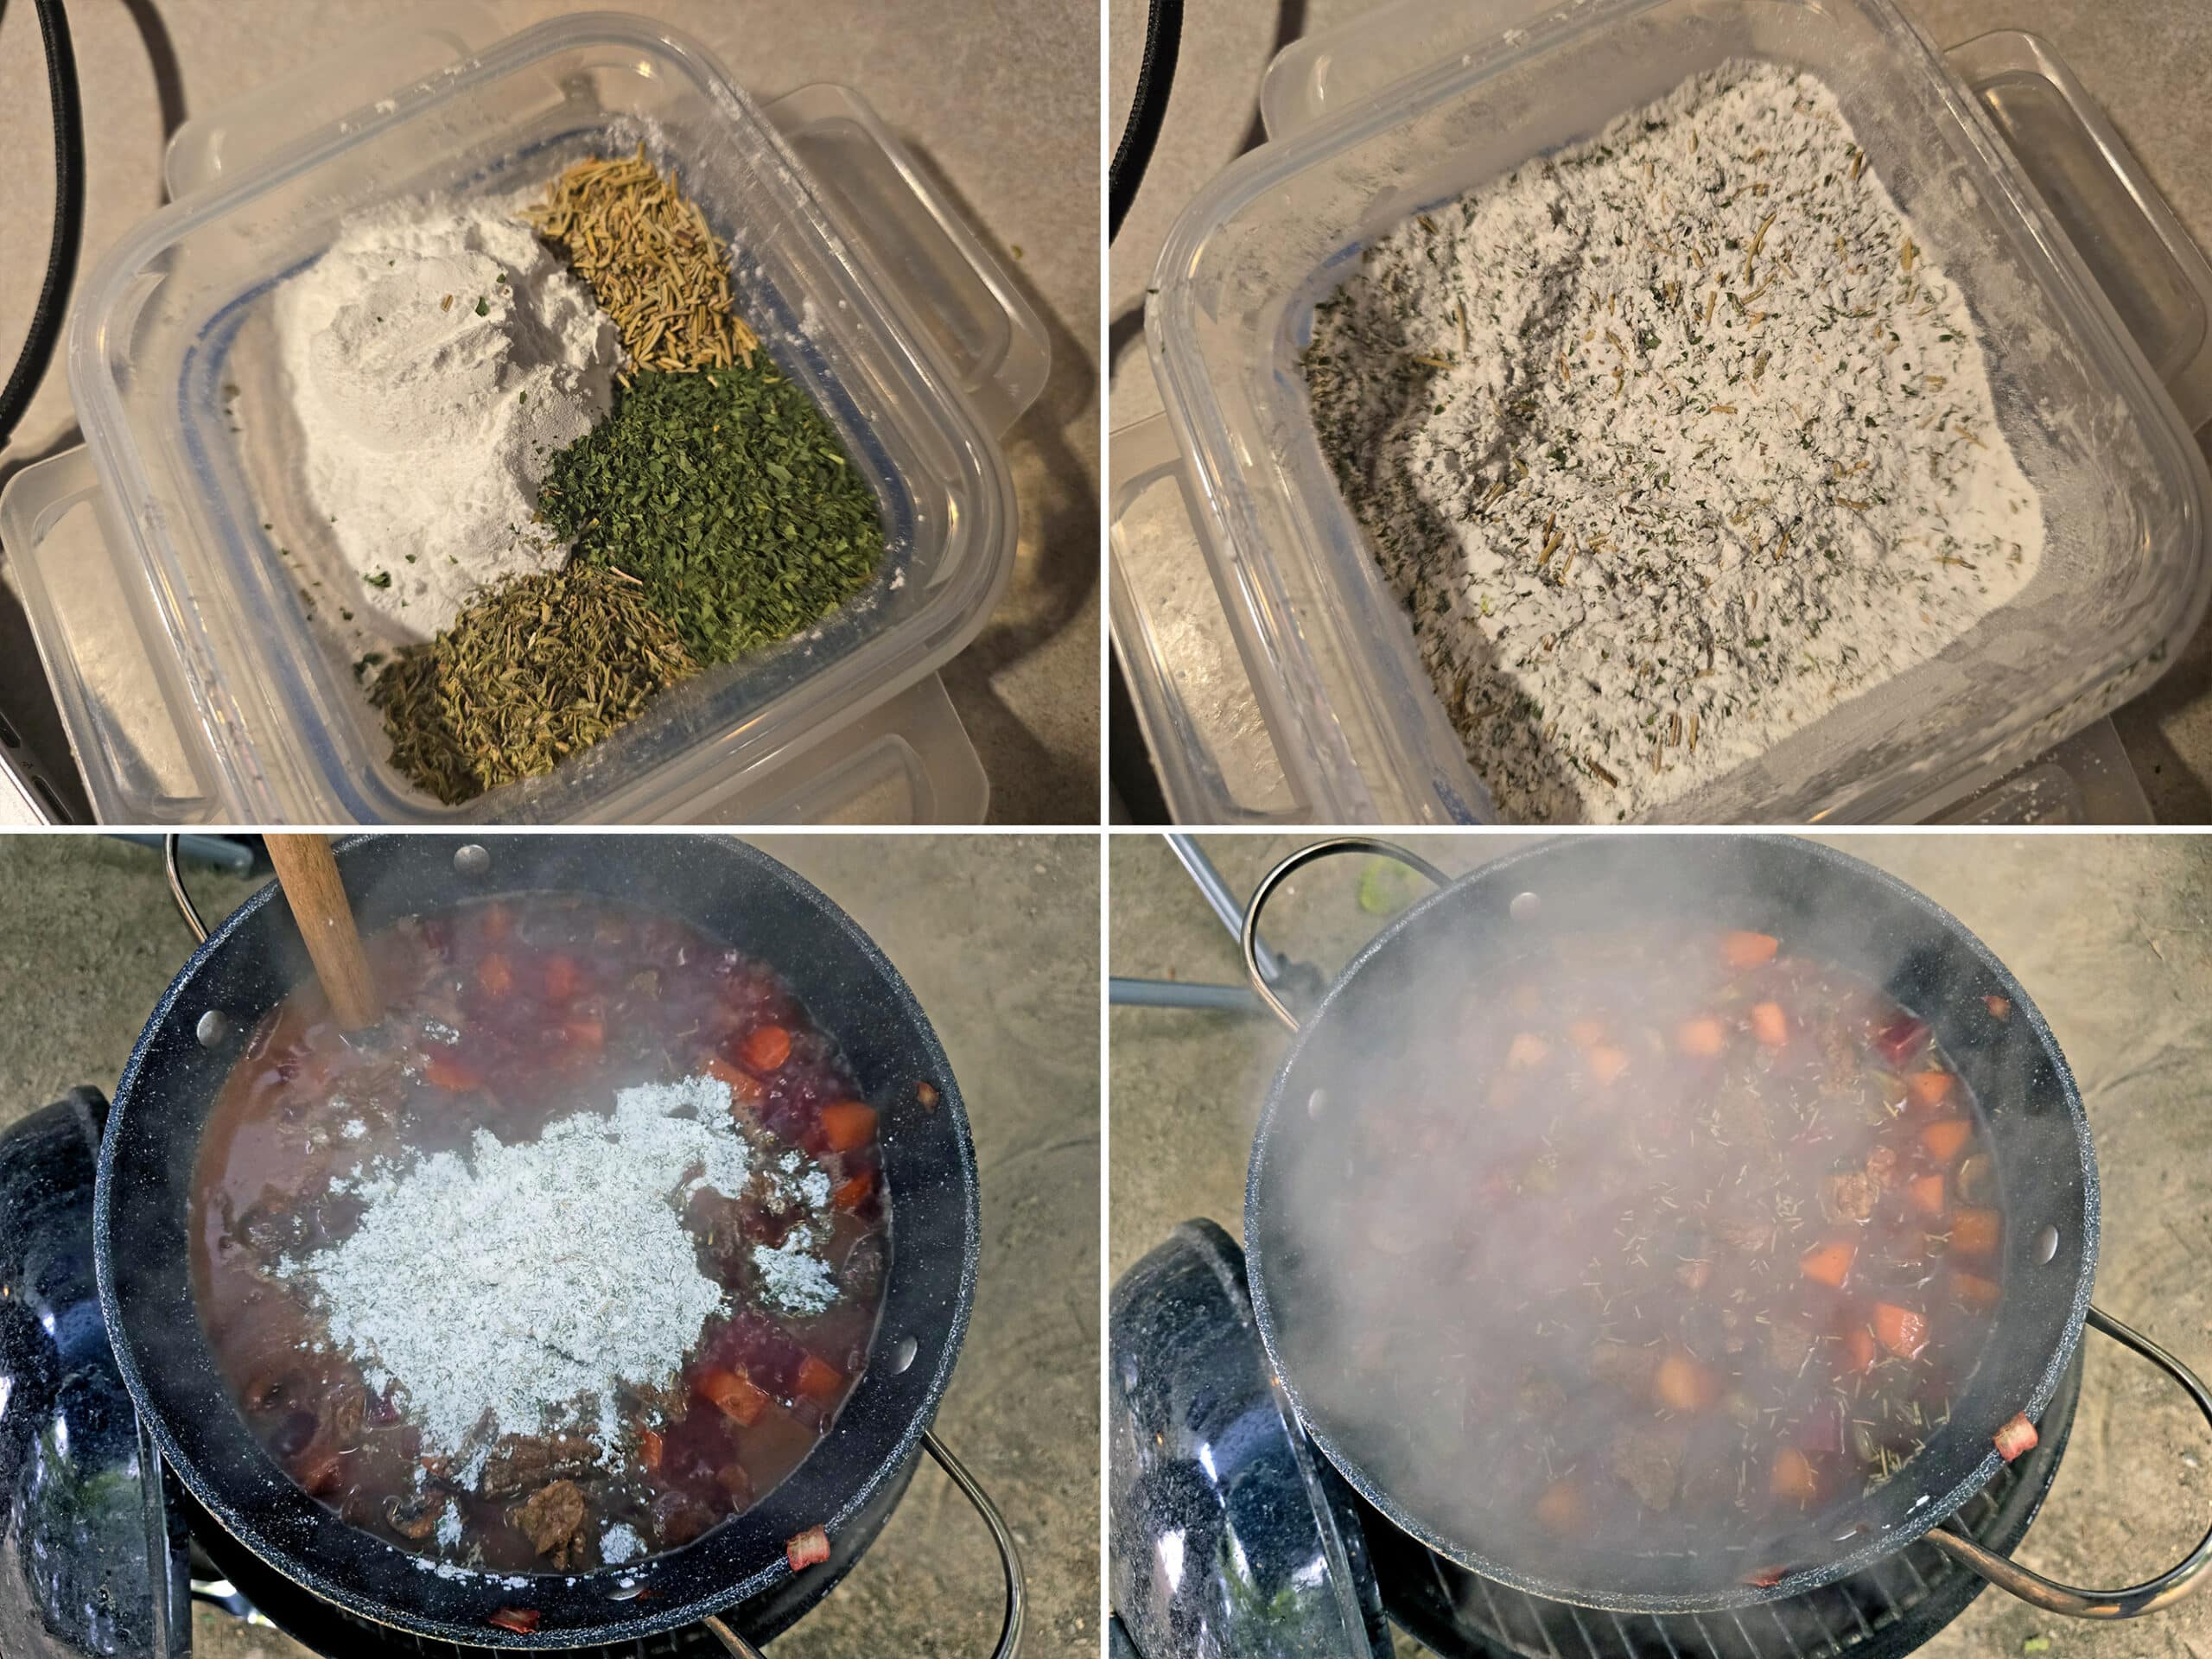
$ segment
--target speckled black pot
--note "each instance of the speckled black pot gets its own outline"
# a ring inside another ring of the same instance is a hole
[[[2079,1092],[2055,1039],[2024,989],[1977,938],[1933,901],[1872,866],[1802,838],[1733,836],[1563,837],[1489,863],[1417,903],[1359,951],[1307,1017],[1269,1093],[1249,1169],[1244,1232],[1252,1300],[1268,1357],[1312,1439],[1368,1503],[1423,1545],[1469,1570],[1546,1599],[1620,1611],[1684,1613],[1779,1600],[1861,1571],[1946,1520],[2001,1466],[1991,1435],[2018,1412],[2038,1421],[2080,1343],[2094,1275],[2100,1215],[2094,1156]],[[1501,954],[1548,933],[1673,918],[1764,931],[1872,977],[1929,1022],[1983,1105],[2006,1213],[2003,1302],[1988,1345],[1950,1420],[1897,1479],[1819,1511],[1766,1561],[1598,1549],[1573,1539],[1548,1538],[1534,1552],[1512,1536],[1459,1535],[1438,1526],[1371,1477],[1309,1389],[1319,1361],[1299,1340],[1300,1237],[1276,1190],[1313,1125],[1311,1101],[1362,1102],[1376,1039],[1446,941],[1461,962],[1487,939]],[[1769,1562],[1795,1568],[1769,1584],[1749,1582]],[[1992,995],[2011,1001],[2011,1018],[1993,1019],[1983,1000]]]
[[[696,1621],[786,1584],[785,1540],[810,1526],[859,1527],[879,1486],[906,1471],[951,1374],[971,1306],[979,1241],[975,1161],[960,1092],[928,1020],[897,971],[857,925],[812,886],[760,852],[734,841],[683,836],[481,836],[490,868],[464,874],[459,838],[419,836],[355,837],[339,845],[337,861],[364,930],[472,899],[540,889],[590,893],[660,910],[776,966],[821,1026],[836,1035],[880,1119],[893,1242],[871,1363],[830,1431],[793,1474],[745,1514],[639,1567],[574,1574],[438,1576],[416,1557],[346,1524],[296,1486],[247,1430],[217,1366],[193,1299],[186,1240],[192,1171],[206,1115],[255,1021],[308,970],[303,944],[274,886],[250,899],[193,956],[156,1007],[124,1071],[102,1147],[95,1211],[95,1251],[102,1307],[129,1393],[163,1454],[198,1503],[234,1538],[286,1579],[362,1618],[467,1646],[554,1649],[629,1641]],[[494,1612],[519,1606],[540,1613],[537,1630],[524,1635],[490,1624]],[[919,1103],[914,1085],[926,1080],[939,1091],[933,1109]],[[835,1560],[810,1572],[832,1577],[850,1562]]]

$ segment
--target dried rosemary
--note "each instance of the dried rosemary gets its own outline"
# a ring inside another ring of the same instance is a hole
[[[573,566],[565,573],[524,575],[505,583],[473,604],[429,644],[408,647],[381,669],[370,694],[383,712],[394,766],[442,802],[455,805],[505,783],[550,772],[562,758],[599,740],[638,715],[651,697],[694,675],[699,666],[673,631],[641,601],[636,586],[603,570]]]
[[[752,364],[690,373],[643,373],[619,392],[612,415],[553,458],[540,490],[539,518],[574,549],[573,564],[608,567],[640,583],[639,597],[671,625],[700,663],[721,663],[798,632],[854,595],[874,576],[885,545],[874,492],[848,460],[835,428],[764,352]]]
[[[529,222],[565,257],[619,327],[625,346],[639,367],[678,371],[750,362],[760,341],[751,328],[733,313],[727,249],[711,231],[701,209],[646,160],[642,142],[632,158],[592,158],[569,167],[554,182],[544,202],[524,213]]]

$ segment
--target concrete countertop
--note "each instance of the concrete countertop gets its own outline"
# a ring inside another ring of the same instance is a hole
[[[691,33],[762,101],[810,83],[835,80],[859,89],[947,193],[1047,324],[1053,368],[1041,399],[1005,437],[1023,522],[1012,587],[978,638],[942,674],[992,784],[994,821],[1021,824],[1097,821],[1098,715],[1097,43],[1096,4],[1034,6],[1020,0],[912,0],[890,7],[855,0],[766,0],[738,7],[711,0],[612,0]],[[86,126],[87,204],[79,279],[122,234],[159,205],[165,125],[156,54],[173,62],[186,113],[201,112],[334,52],[404,9],[376,0],[78,0],[69,10]],[[0,360],[11,366],[43,273],[53,210],[52,143],[44,62],[31,0],[0,0]],[[19,724],[48,768],[74,791],[73,771],[15,601],[0,585],[0,716]],[[17,466],[74,442],[74,416],[57,359],[0,462],[0,482]],[[553,0],[481,0],[505,32],[587,6]]]
[[[2212,250],[2212,9],[2199,0],[1897,0],[1938,46],[1951,46],[1995,29],[2026,29],[2045,37],[2079,75],[2200,245]],[[1140,328],[1131,325],[1167,230],[1199,188],[1261,136],[1255,118],[1261,74],[1281,45],[1367,11],[1373,0],[1222,0],[1186,9],[1179,73],[1161,136],[1140,193],[1110,251],[1107,306],[1111,346],[1109,426],[1118,428],[1159,409]],[[2212,622],[2206,625],[2155,686],[2113,717],[2158,823],[2212,823]],[[1118,143],[1141,55],[1147,0],[1109,0],[1109,76],[1107,103],[1109,143]],[[2199,442],[2212,447],[2212,428]]]
[[[2212,1055],[2212,848],[2198,837],[1881,836],[1822,837],[1896,874],[1948,907],[2012,969],[2059,1039],[2087,1103],[2102,1187],[2098,1304],[2212,1376],[2212,1160],[2207,1159],[2202,1084]],[[1244,1179],[1260,1108],[1288,1037],[1268,1018],[1116,1007],[1110,1014],[1109,1271],[1116,1279],[1182,1220],[1207,1216],[1241,1236]],[[2212,1490],[2212,1436],[2177,1389],[2113,1344],[2090,1337],[2075,1429],[2050,1495],[2018,1557],[2037,1571],[2079,1586],[2133,1585],[2180,1560],[2205,1529]],[[1159,836],[1124,833],[1111,837],[1109,970],[1116,975],[1242,983],[1236,948]],[[2048,1637],[2047,1659],[2196,1659],[2212,1649],[2212,1592],[2133,1622],[2101,1624],[2046,1615],[1990,1590],[1923,1650],[1929,1659],[2018,1659],[2031,1639]],[[1265,936],[1272,948],[1332,975],[1382,924],[1357,900],[1363,859],[1322,861],[1289,879],[1269,907]],[[1211,836],[1201,840],[1240,900],[1281,856],[1309,837]],[[1407,842],[1452,874],[1540,839],[1524,835],[1407,837]],[[1426,1651],[1400,1636],[1402,1656]]]
[[[937,1427],[999,1504],[1025,1555],[1030,1600],[1025,1654],[1074,1656],[1098,1650],[1098,849],[1088,836],[808,836],[752,838],[830,894],[880,944],[929,1012],[966,1096],[980,1171],[982,1246],[973,1319]],[[79,1083],[111,1093],[139,1029],[190,949],[154,851],[82,836],[0,836],[0,1130]],[[924,1465],[883,1532],[848,1579],[772,1649],[777,1659],[868,1659],[887,1654],[967,1658],[989,1650],[1003,1598],[997,1558],[980,1521],[938,1471]],[[310,1659],[277,1633],[198,1608],[193,1640],[197,1659]],[[260,884],[193,871],[189,885],[211,925]]]

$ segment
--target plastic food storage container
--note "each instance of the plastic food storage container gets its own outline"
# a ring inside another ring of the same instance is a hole
[[[129,234],[84,283],[67,335],[67,369],[86,444],[14,480],[0,517],[34,631],[95,811],[107,822],[219,822],[963,820],[983,816],[987,782],[935,672],[974,637],[1009,582],[1016,544],[1015,493],[996,438],[1041,389],[1048,361],[1042,325],[855,92],[816,86],[759,108],[696,43],[655,23],[607,13],[565,17],[499,41],[476,8],[458,3],[364,41],[356,51],[181,129],[166,160],[173,202]],[[327,249],[346,215],[396,197],[532,188],[585,154],[628,151],[643,137],[733,248],[737,304],[772,353],[833,420],[880,497],[890,550],[876,584],[803,638],[702,675],[552,773],[446,810],[391,768],[379,721],[344,662],[313,634],[275,543],[314,533],[277,500],[283,423],[254,416],[283,393],[267,315],[274,287]],[[226,420],[227,386],[245,387],[238,421]]]
[[[1985,336],[2001,423],[2044,505],[2047,552],[2032,585],[1928,664],[1860,695],[1667,810],[1670,820],[1780,821],[1923,819],[2082,729],[2145,688],[2199,623],[2208,596],[2208,475],[2190,432],[2212,410],[2212,271],[2069,73],[2031,35],[1987,35],[1942,58],[1886,0],[1585,0],[1568,5],[1405,0],[1288,48],[1269,69],[1262,101],[1270,140],[1217,177],[1179,219],[1158,261],[1146,331],[1164,414],[1113,435],[1109,492],[1113,637],[1173,814],[1184,821],[1486,822],[1491,804],[1417,659],[1411,629],[1364,550],[1313,432],[1299,361],[1314,309],[1368,238],[1563,144],[1732,56],[1789,62],[1827,80],[1896,199],[1966,295]]]

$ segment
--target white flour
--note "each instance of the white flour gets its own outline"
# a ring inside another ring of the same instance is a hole
[[[505,576],[558,567],[567,551],[531,524],[538,485],[550,456],[582,435],[607,410],[620,336],[588,292],[517,216],[524,197],[461,202],[436,197],[401,201],[349,220],[328,252],[277,290],[273,316],[303,439],[303,482],[347,569],[344,592],[318,594],[330,623],[344,623],[346,612],[378,613],[407,636],[425,639],[449,623],[472,594]]]
[[[394,1380],[429,1452],[460,1453],[488,1410],[501,1433],[530,1433],[573,1421],[598,1434],[617,1386],[667,1387],[724,1294],[698,1268],[696,1245],[679,1213],[686,1198],[702,1186],[735,1195],[748,1179],[749,1151],[733,1123],[728,1085],[706,1077],[618,1091],[613,1116],[582,1112],[551,1122],[536,1141],[507,1145],[480,1129],[467,1156],[448,1152],[399,1165],[380,1164],[334,1185],[367,1201],[359,1226],[346,1239],[281,1270],[309,1281],[334,1342],[365,1365],[372,1389]],[[490,1440],[475,1436],[479,1460]]]
[[[1376,559],[1410,614],[1422,659],[1475,767],[1510,820],[1611,822],[1647,814],[1768,749],[1844,700],[1933,657],[2029,582],[2043,549],[2039,504],[1996,423],[1982,353],[1961,292],[1927,257],[1820,81],[1741,62],[1693,80],[1599,135],[1404,224],[1370,248],[1361,270],[1317,311],[1306,369],[1318,431]]]

